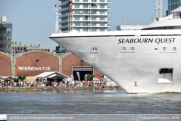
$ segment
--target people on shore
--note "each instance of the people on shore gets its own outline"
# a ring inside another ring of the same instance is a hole
[[[8,82],[4,81],[0,81],[0,87],[6,87],[4,86],[11,87],[42,87],[46,86],[59,87],[75,87],[73,88],[80,87],[103,87],[110,86],[115,87],[113,86],[118,86],[117,84],[111,81],[111,82],[106,81],[94,80],[90,81],[84,80],[80,81],[78,80],[70,81],[66,80],[58,82],[59,81],[49,81],[42,83],[41,83],[37,81],[35,81],[31,84],[28,80],[26,80],[17,82],[11,81],[6,81]]]

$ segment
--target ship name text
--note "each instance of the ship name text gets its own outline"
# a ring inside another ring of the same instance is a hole
[[[124,44],[129,43],[155,43],[159,44],[164,43],[174,43],[176,38],[134,38],[136,39],[130,38],[132,39],[120,39],[118,40],[118,44],[122,44],[121,43],[123,44],[126,43]]]

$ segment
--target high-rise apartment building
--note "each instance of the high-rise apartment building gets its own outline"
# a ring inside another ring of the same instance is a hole
[[[181,3],[181,0],[168,0],[168,13],[179,7],[180,7]]]
[[[6,16],[2,16],[1,18],[0,29],[0,51],[10,54],[12,54],[11,44],[12,42],[12,23],[7,23],[7,19]]]
[[[60,8],[59,9],[59,26],[61,31],[64,32],[70,31],[73,30],[88,32],[107,31],[107,27],[108,28],[111,26],[107,23],[111,20],[107,17],[111,14],[107,11],[111,8],[107,5],[110,4],[110,0],[58,0],[62,3],[59,3]]]

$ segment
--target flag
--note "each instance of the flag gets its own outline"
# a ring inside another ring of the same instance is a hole
[[[74,81],[74,77],[75,76],[71,75],[72,80]]]
[[[76,72],[79,80],[80,82],[80,73],[78,72]]]
[[[60,7],[58,1],[57,3],[58,7]]]
[[[85,79],[87,82],[87,74],[85,74]]]

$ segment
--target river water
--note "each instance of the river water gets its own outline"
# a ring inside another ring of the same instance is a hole
[[[181,94],[173,93],[156,94],[142,95],[130,95],[126,92],[114,91],[87,91],[76,91],[54,92],[12,92],[0,93],[0,114],[181,114]]]

